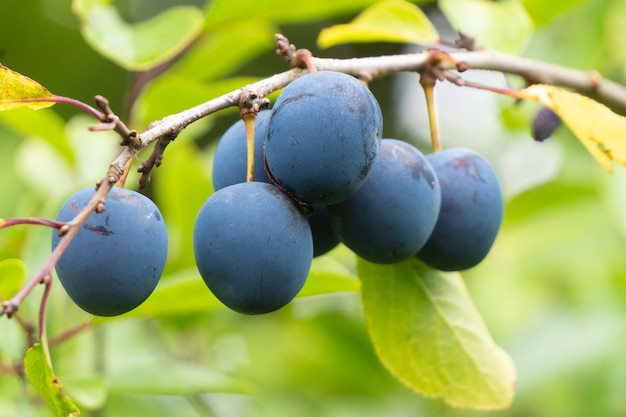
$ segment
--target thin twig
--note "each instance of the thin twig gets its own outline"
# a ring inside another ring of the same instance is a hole
[[[621,113],[626,115],[626,87],[618,83],[602,78],[595,72],[588,72],[526,58],[488,51],[486,50],[449,52],[453,62],[441,62],[442,69],[457,70],[455,62],[464,64],[463,69],[488,70],[521,76],[527,80],[567,87],[605,103]],[[139,135],[142,147],[165,135],[180,131],[190,124],[208,115],[229,107],[238,105],[241,94],[247,91],[255,91],[259,97],[264,97],[288,84],[308,72],[299,68],[293,68],[196,106],[176,114],[165,117],[155,126]],[[427,64],[431,51],[419,52],[421,53],[345,59],[312,58],[312,62],[319,71],[339,71],[357,76],[367,74],[373,79],[400,72],[413,72],[423,70]]]
[[[5,228],[18,225],[39,225],[48,227],[56,229],[59,229],[65,225],[65,222],[58,221],[44,218],[38,218],[34,217],[32,218],[20,218],[0,219],[0,228]]]
[[[78,324],[78,325],[67,330],[57,335],[49,340],[49,346],[52,350],[52,348],[81,333],[94,327],[94,323],[92,321],[88,321]]]
[[[139,180],[139,188],[142,189],[150,183],[151,179],[151,172],[154,167],[159,167],[163,161],[165,149],[175,138],[175,136],[166,135],[158,139],[158,140],[151,155],[138,167],[137,171],[142,174]]]

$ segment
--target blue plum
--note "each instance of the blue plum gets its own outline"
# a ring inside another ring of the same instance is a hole
[[[550,137],[562,123],[562,121],[558,115],[551,109],[546,107],[542,107],[535,116],[533,120],[531,132],[535,141],[542,141]]]
[[[56,266],[56,270],[59,280],[71,299],[84,310],[94,315],[103,316],[114,316],[130,311],[142,303],[152,293],[158,282],[165,265],[168,248],[168,242],[165,224],[159,210],[153,202],[142,194],[127,189],[113,188],[107,198],[105,211],[101,213],[94,213],[89,217],[61,256]],[[62,206],[57,216],[58,221],[70,221],[83,208],[95,193],[94,187],[79,191],[70,197]],[[52,236],[52,248],[56,247],[61,239],[55,231]]]
[[[287,86],[276,100],[267,127],[264,145],[267,164],[274,179],[297,198],[313,205],[326,205],[340,202],[351,196],[364,182],[374,162],[382,133],[382,117],[380,107],[371,92],[356,78],[342,73],[322,70],[302,76]]]
[[[218,190],[226,186],[246,181],[247,165],[247,145],[245,124],[242,120],[238,120],[228,129],[224,133],[220,139],[214,157],[212,172],[212,179],[214,190]],[[263,141],[271,110],[263,110],[258,113],[255,122],[255,146],[254,169],[254,180],[261,182],[272,183],[264,170],[263,155]]]
[[[275,185],[259,182],[244,182],[222,188],[209,197],[198,213],[194,227],[193,244],[197,267],[204,281],[216,297],[229,308],[243,314],[259,314],[271,312],[288,304],[297,294],[305,283],[312,262],[313,250],[311,231],[307,220],[294,202]]]
[[[232,125],[222,136],[219,142],[215,153],[213,165],[213,185],[215,191],[230,185],[246,182],[247,158],[247,145],[244,121],[240,120]],[[320,256],[338,245],[339,240],[332,230],[328,220],[325,206],[316,206],[308,218],[313,234],[314,256]],[[262,110],[257,116],[255,123],[255,162],[254,181],[272,183],[264,169],[263,152],[263,139],[271,110]]]
[[[477,153],[467,149],[455,148],[428,155],[427,158],[435,170],[441,186],[442,198],[441,208],[438,219],[432,234],[427,242],[417,255],[419,259],[434,268],[447,271],[456,271],[470,268],[481,262],[489,252],[496,237],[502,221],[503,211],[503,198],[500,185],[496,174],[490,163]]]
[[[308,219],[312,233],[314,250],[313,255],[315,257],[320,256],[328,252],[337,246],[341,242],[331,226],[327,208],[326,206],[314,206],[313,211],[308,217]]]
[[[378,156],[371,171],[364,184],[352,197],[338,204],[327,206],[332,227],[342,242],[355,253],[365,259],[377,263],[392,263],[401,261],[415,254],[425,243],[433,230],[439,212],[441,200],[441,192],[436,175],[426,158],[417,148],[405,142],[394,139],[382,139]]]

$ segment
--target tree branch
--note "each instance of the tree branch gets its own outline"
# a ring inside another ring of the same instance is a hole
[[[626,114],[626,87],[618,83],[603,78],[596,72],[583,71],[535,60],[488,51],[453,51],[448,55],[459,63],[464,63],[468,69],[497,71],[522,77],[529,82],[551,84],[569,88],[609,105],[622,114]],[[201,118],[226,108],[238,105],[241,94],[247,91],[255,91],[258,97],[264,97],[273,92],[284,87],[292,81],[308,72],[299,68],[293,68],[204,103],[179,113],[165,117],[140,135],[141,146],[145,146],[165,135],[177,134],[188,125]],[[359,76],[367,74],[373,79],[400,72],[421,72],[429,62],[430,50],[419,53],[346,59],[313,58],[314,66],[321,71],[337,71]],[[441,61],[441,65],[446,69],[457,69],[452,62]]]

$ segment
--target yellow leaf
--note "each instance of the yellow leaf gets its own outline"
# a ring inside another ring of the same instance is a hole
[[[52,100],[56,97],[44,87],[35,81],[12,70],[0,64],[0,111],[25,106],[36,110],[39,109],[49,107],[56,103]],[[51,99],[51,101],[45,101],[45,99]]]
[[[337,25],[323,29],[318,38],[318,44],[321,48],[325,48],[342,43],[355,42],[401,42],[423,44],[434,43],[438,41],[438,35],[435,28],[423,12],[415,5],[404,0],[383,0],[367,8],[350,23]]]
[[[538,102],[554,111],[578,138],[598,162],[602,164],[607,171],[611,171],[611,160],[626,166],[626,118],[615,113],[604,105],[588,97],[554,86],[537,84],[520,91],[520,97]]]

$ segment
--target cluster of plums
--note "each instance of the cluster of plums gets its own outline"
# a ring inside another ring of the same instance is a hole
[[[449,149],[424,156],[416,147],[396,139],[382,139],[382,115],[376,99],[366,87],[354,77],[341,73],[326,71],[304,75],[284,88],[271,110],[261,111],[255,119],[255,181],[246,182],[247,156],[245,123],[239,120],[224,133],[217,147],[213,168],[214,192],[201,207],[195,222],[193,247],[199,274],[216,297],[233,310],[251,315],[275,311],[290,302],[305,284],[313,258],[326,253],[341,242],[359,256],[375,263],[395,263],[414,256],[439,270],[463,270],[478,264],[489,252],[502,220],[503,202],[499,183],[492,167],[482,156],[465,149]],[[68,294],[82,309],[97,315],[116,315],[134,308],[151,294],[164,266],[167,249],[166,231],[157,208],[147,198],[128,190],[114,189],[107,201],[105,213],[92,215],[58,262],[57,273]],[[59,213],[58,220],[69,221],[94,193],[85,189],[69,199]],[[60,240],[54,235],[53,246]]]

